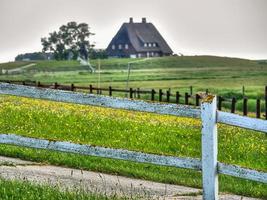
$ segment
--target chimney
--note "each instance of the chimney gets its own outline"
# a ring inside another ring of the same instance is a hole
[[[134,18],[130,17],[129,23],[133,23],[133,19]]]
[[[142,23],[146,23],[146,18],[142,18]]]

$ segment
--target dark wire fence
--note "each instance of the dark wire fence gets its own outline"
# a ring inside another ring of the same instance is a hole
[[[160,89],[156,91],[155,89],[147,90],[142,90],[139,88],[120,89],[109,86],[108,88],[100,87],[96,87],[90,84],[89,86],[79,86],[72,84],[68,85],[60,84],[56,82],[52,84],[45,84],[38,81],[24,81],[4,80],[6,81],[1,80],[0,82],[4,82],[9,83],[22,85],[33,86],[41,88],[50,88],[62,90],[77,91],[88,92],[92,94],[94,93],[99,94],[103,94],[103,92],[110,96],[117,96],[113,93],[118,93],[125,94],[129,98],[142,99],[154,101],[175,103],[178,104],[190,105],[199,106],[200,104],[200,95],[197,93],[193,95],[193,88],[194,87],[190,86],[190,93],[186,92],[182,95],[179,91],[171,92],[171,89],[166,90]],[[256,99],[255,110],[255,118],[263,118],[267,120],[267,87],[265,85],[264,100],[262,100],[259,98]],[[237,109],[237,97],[227,98],[218,95],[218,102],[217,106],[219,111],[226,107],[230,108],[230,113],[236,113]],[[248,97],[243,96],[242,101],[242,115],[247,116],[249,111],[248,107]],[[264,109],[262,109],[260,101],[264,101],[264,105]],[[209,93],[208,89],[206,89],[205,93]]]

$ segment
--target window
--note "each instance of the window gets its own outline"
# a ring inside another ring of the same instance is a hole
[[[147,45],[150,47],[153,45],[150,43]]]
[[[125,44],[125,49],[128,49],[129,48],[128,44]]]
[[[144,43],[144,47],[147,47],[147,43]]]
[[[153,47],[156,47],[157,46],[156,43],[153,43]]]
[[[122,45],[120,43],[118,46],[119,49],[122,49]]]
[[[112,48],[114,51],[115,49],[115,45],[113,43]]]

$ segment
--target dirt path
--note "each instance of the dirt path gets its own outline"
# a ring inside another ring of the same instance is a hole
[[[27,68],[31,67],[36,65],[36,63],[30,63],[32,64],[28,64],[17,68],[6,70],[5,69],[4,74],[5,72],[12,73],[20,72]]]
[[[0,156],[0,177],[11,180],[15,179],[22,180],[26,180],[40,184],[58,185],[60,188],[65,189],[81,188],[87,191],[109,195],[130,196],[128,197],[134,196],[139,198],[168,199],[201,199],[201,190],[193,188],[159,183],[154,182],[128,178],[120,176],[110,175],[106,174],[61,167],[46,165],[42,165],[38,163],[30,162],[17,159]],[[238,196],[230,195],[221,195],[219,199],[228,199],[237,200],[241,199],[246,200],[251,199]]]

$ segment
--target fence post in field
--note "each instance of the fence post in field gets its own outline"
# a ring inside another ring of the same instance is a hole
[[[167,90],[166,93],[166,101],[169,102],[170,102],[170,90]]]
[[[185,105],[189,105],[189,94],[187,93],[185,93]]]
[[[267,86],[265,86],[265,118],[267,121]]]
[[[140,88],[137,88],[137,98],[140,99]]]
[[[190,95],[194,94],[193,93],[193,86],[190,86]]]
[[[246,116],[247,116],[248,110],[248,101],[247,97],[244,97],[243,100],[243,115]]]
[[[57,89],[58,87],[58,83],[56,81],[54,84],[54,89]]]
[[[25,85],[25,81],[22,81],[22,85]]]
[[[261,110],[261,109],[260,106],[261,108],[260,103],[260,99],[257,99],[256,102],[256,118],[260,118]]]
[[[242,95],[244,98],[245,94],[245,86],[242,86]]]
[[[236,103],[236,99],[237,98],[233,97],[231,103],[231,113],[235,113]]]
[[[162,94],[162,89],[159,89],[159,101],[161,102],[162,101],[162,97],[163,93]]]
[[[41,87],[41,84],[39,80],[37,83],[37,87]],[[24,84],[25,86],[25,83]]]
[[[130,98],[133,98],[133,89],[131,87],[129,90],[129,94]]]
[[[180,95],[178,91],[176,93],[176,104],[179,104],[179,101]]]
[[[151,101],[154,101],[155,99],[155,90],[153,88],[151,91]]]
[[[113,87],[109,86],[109,96],[112,96],[112,88]]]
[[[72,91],[74,91],[74,84],[72,82],[70,89]]]
[[[217,157],[218,151],[217,146],[217,134],[216,115],[217,111],[216,110],[217,105],[216,100],[216,96],[208,95],[202,100],[201,105],[201,110],[202,132],[202,173],[203,195],[203,200],[218,200],[218,180],[217,161]]]
[[[222,105],[223,97],[219,96],[218,97],[218,110],[221,110],[222,109]]]
[[[208,88],[207,90],[206,88],[206,94],[210,93],[209,92]]]
[[[93,92],[93,88],[91,84],[90,83],[89,89],[89,93],[92,94]]]
[[[195,99],[196,97],[196,106],[199,106],[199,102],[200,98],[199,94],[196,94]]]

